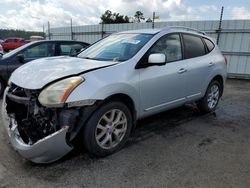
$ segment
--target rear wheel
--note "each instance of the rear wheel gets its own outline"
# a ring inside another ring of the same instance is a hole
[[[91,116],[89,120],[86,124],[83,133],[83,143],[89,153],[96,155],[101,157],[112,154],[122,148],[128,139],[131,131],[132,123],[132,118],[131,113],[127,106],[120,102],[111,102],[102,106]]]
[[[205,96],[199,101],[198,101],[197,105],[201,112],[203,113],[207,113],[211,112],[215,110],[218,104],[219,100],[221,96],[222,91],[222,87],[221,83],[216,80],[213,80],[209,85],[206,92]]]

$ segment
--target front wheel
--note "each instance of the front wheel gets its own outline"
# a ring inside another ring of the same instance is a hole
[[[89,120],[86,124],[83,133],[83,143],[89,153],[93,154],[100,157],[106,156],[116,152],[117,151],[122,148],[128,139],[131,131],[132,125],[132,116],[130,111],[126,105],[120,102],[110,102],[103,105],[91,116]]]
[[[211,112],[215,110],[217,106],[222,93],[222,88],[221,84],[217,80],[213,80],[209,85],[206,92],[205,96],[199,101],[198,101],[197,105],[201,112],[203,113],[207,113]]]

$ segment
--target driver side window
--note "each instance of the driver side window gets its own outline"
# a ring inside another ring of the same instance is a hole
[[[150,50],[149,53],[149,54],[160,53],[164,54],[166,57],[166,63],[175,61],[183,59],[182,58],[182,51],[180,37],[178,34],[174,34],[170,35],[166,35],[159,39]]]

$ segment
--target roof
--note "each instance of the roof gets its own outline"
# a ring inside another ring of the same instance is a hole
[[[18,37],[9,37],[4,40],[11,39],[20,39],[20,40],[24,38]]]
[[[161,31],[163,29],[140,29],[138,30],[131,30],[119,32],[120,33],[133,33],[131,34],[135,33],[134,34],[138,33],[151,34],[155,34]]]
[[[37,43],[50,42],[73,42],[80,43],[89,44],[89,43],[81,41],[69,40],[37,40],[39,41],[34,41],[30,43]]]
[[[192,28],[179,26],[171,26],[167,27],[154,29],[147,29],[133,30],[118,32],[121,33],[139,33],[150,34],[154,34],[158,33],[162,31],[168,30],[171,31],[183,31],[191,33],[194,33],[202,35],[206,35],[206,33],[202,31]]]

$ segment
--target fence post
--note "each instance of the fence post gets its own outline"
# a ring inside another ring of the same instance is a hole
[[[216,42],[218,46],[219,43],[220,35],[222,28],[221,27],[222,23],[223,13],[224,8],[222,5],[220,19],[219,23],[219,27],[217,31],[218,35],[217,33],[217,41]]]
[[[51,40],[50,28],[50,24],[48,20],[48,39]]]
[[[155,12],[153,12],[152,25],[152,29],[154,29],[154,22],[155,16]]]
[[[46,38],[45,27],[43,23],[43,36],[45,40]]]
[[[71,17],[70,23],[71,35],[71,40],[73,40],[74,39],[73,34],[73,28],[72,23],[72,19]]]
[[[102,22],[101,26],[102,24],[101,29],[101,38],[105,37],[104,36],[104,24]]]

